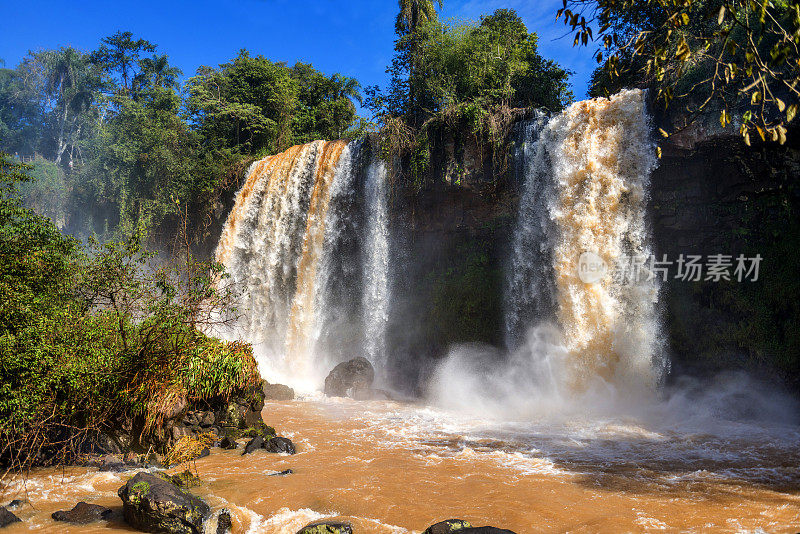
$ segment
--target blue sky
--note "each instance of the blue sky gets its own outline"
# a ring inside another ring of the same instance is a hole
[[[291,64],[297,61],[309,62],[325,73],[339,72],[356,78],[364,85],[387,85],[385,70],[392,57],[397,4],[396,0],[268,0],[122,1],[74,0],[70,2],[49,0],[3,0],[3,16],[0,20],[0,56],[9,68],[15,66],[27,51],[66,45],[89,51],[97,47],[101,38],[120,30],[128,30],[157,44],[161,53],[168,53],[173,64],[183,69],[185,75],[192,75],[199,65],[216,65],[235,56],[240,48]],[[518,12],[530,30],[539,33],[541,54],[576,72],[572,78],[573,90],[577,98],[585,97],[588,78],[595,64],[588,49],[571,47],[572,38],[560,38],[565,32],[564,24],[553,21],[562,0],[445,0],[441,18],[476,19],[499,8],[511,8]]]

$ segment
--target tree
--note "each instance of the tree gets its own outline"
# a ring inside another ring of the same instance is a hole
[[[272,153],[294,144],[322,138],[328,139],[340,137],[354,123],[356,115],[353,100],[360,101],[360,85],[353,79],[337,74],[326,76],[308,64],[298,63],[293,68],[260,56],[251,56],[245,49],[235,59],[216,68],[201,67],[187,83],[188,97],[186,103],[187,111],[205,140],[249,154]]]
[[[658,100],[666,106],[679,103],[687,115],[677,128],[688,126],[698,115],[712,111],[719,113],[720,124],[725,128],[735,120],[746,143],[750,143],[750,134],[784,143],[788,125],[795,118],[800,102],[800,4],[781,0],[565,0],[558,14],[575,34],[574,44],[585,46],[596,40],[601,43],[594,55],[604,69],[592,79],[600,89],[614,89],[622,83],[653,87]],[[598,27],[597,36],[593,35],[593,26]]]
[[[406,102],[392,102],[396,107],[399,103],[406,108],[408,121],[414,125],[418,125],[422,119],[421,110],[422,104],[417,90],[419,86],[422,61],[420,55],[421,42],[425,37],[424,27],[439,20],[432,0],[399,0],[399,11],[396,21],[395,29],[398,39],[395,45],[396,55],[389,71],[392,75],[392,83],[398,88],[404,89]],[[441,8],[444,2],[437,0],[437,5]]]
[[[328,77],[309,64],[297,63],[291,69],[291,77],[296,82],[298,103],[292,118],[293,143],[301,143],[319,139],[342,138],[347,130],[353,123],[356,116],[355,102],[363,103],[358,80],[336,73]]]
[[[27,84],[20,69],[0,69],[0,140],[3,149],[10,153],[32,154],[36,151],[43,127],[43,117],[40,110],[40,95]]]
[[[132,85],[134,94],[150,89],[160,87],[160,88],[179,89],[178,77],[182,75],[182,70],[169,64],[169,57],[165,54],[154,54],[153,56],[139,60],[140,72],[133,78]]]
[[[400,10],[397,17],[395,29],[398,36],[408,35],[414,33],[420,24],[424,24],[436,20],[437,16],[433,1],[429,0],[399,0],[399,6]],[[443,6],[443,0],[435,0],[440,10]]]
[[[49,50],[32,53],[24,59],[20,68],[21,74],[32,91],[39,95],[44,130],[42,132],[45,152],[52,155],[53,160],[59,165],[66,149],[70,147],[70,159],[79,139],[96,116],[96,110],[92,108],[99,91],[104,85],[100,72],[91,64],[89,56],[70,47],[63,47],[56,50]]]
[[[118,73],[124,90],[130,90],[130,82],[136,75],[135,68],[139,66],[140,53],[145,52],[153,52],[157,49],[155,45],[143,39],[133,39],[132,33],[128,31],[124,32],[118,31],[114,34],[102,39],[100,48],[92,54],[92,61],[101,66],[109,73]]]
[[[480,23],[455,23],[447,24],[434,20],[419,24],[413,38],[399,41],[399,51],[390,69],[392,79],[388,94],[384,96],[373,88],[368,89],[368,105],[380,113],[408,118],[412,125],[442,111],[469,104],[487,112],[500,106],[513,107],[545,107],[552,110],[559,110],[572,99],[568,86],[568,72],[552,61],[544,59],[538,52],[536,34],[529,33],[519,16],[512,10],[501,9],[490,15],[482,17]],[[412,64],[416,64],[415,70],[410,69]]]

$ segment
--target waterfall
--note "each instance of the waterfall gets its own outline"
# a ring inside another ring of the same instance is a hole
[[[364,272],[364,299],[362,308],[364,315],[365,341],[366,356],[378,370],[378,377],[383,378],[387,367],[386,342],[386,334],[389,310],[389,244],[388,197],[386,178],[386,165],[381,161],[374,161],[369,165],[365,186],[366,208],[367,212]]]
[[[362,354],[374,364],[378,376],[383,376],[387,358],[385,344],[389,304],[388,266],[389,262],[386,168],[381,161],[368,161],[365,174],[360,173],[362,152],[371,158],[371,151],[362,151],[363,141],[315,141],[260,160],[251,166],[222,232],[215,258],[224,265],[228,276],[218,281],[234,291],[237,316],[234,329],[221,335],[251,342],[263,377],[289,384],[307,392],[318,388],[332,365]]]
[[[648,257],[651,253],[645,215],[650,173],[656,163],[642,91],[630,90],[613,96],[575,103],[552,117],[541,114],[517,126],[517,163],[523,177],[519,209],[509,257],[505,296],[506,375],[498,383],[513,384],[517,394],[529,384],[549,384],[557,391],[585,391],[598,382],[618,388],[653,390],[664,367],[657,352],[659,331],[655,304],[659,288],[656,279],[621,280],[610,275],[586,282],[578,275],[579,261],[585,253],[612,268],[626,257]],[[361,143],[315,141],[257,161],[251,166],[221,236],[216,256],[230,276],[222,281],[237,292],[236,308],[241,315],[234,336],[252,342],[263,376],[307,389],[316,389],[332,365],[360,354],[370,359],[380,380],[386,381],[388,365],[387,334],[391,302],[389,200],[386,165]]]
[[[234,336],[253,343],[262,376],[274,380],[281,380],[303,387],[318,381],[314,350],[319,327],[316,311],[321,277],[326,275],[320,271],[332,190],[336,188],[335,181],[344,179],[340,163],[350,161],[344,141],[329,142],[318,141],[304,145],[295,146],[280,154],[262,159],[251,166],[223,230],[216,254],[217,261],[225,266],[228,277],[219,283],[231,285],[237,297],[235,305],[239,315]]]
[[[516,142],[519,147],[514,156],[518,166],[517,175],[523,181],[518,214],[513,235],[510,263],[507,272],[504,300],[505,314],[505,341],[507,350],[516,350],[523,339],[531,325],[547,319],[554,309],[554,295],[551,245],[554,229],[549,216],[553,185],[549,167],[549,160],[544,143],[538,143],[540,134],[547,123],[547,116],[538,112],[536,117],[519,125]]]
[[[627,90],[613,96],[575,103],[541,127],[542,120],[533,121],[525,130],[527,138],[523,153],[526,181],[521,199],[508,278],[509,295],[506,322],[510,339],[520,336],[520,318],[528,318],[528,327],[547,320],[556,321],[568,356],[565,374],[572,384],[585,385],[596,378],[627,387],[650,387],[660,379],[662,364],[657,353],[658,322],[655,306],[658,290],[657,279],[647,280],[646,271],[633,280],[613,275],[611,271],[627,258],[649,258],[651,251],[645,216],[649,176],[657,162],[650,136],[650,127],[641,90]],[[593,283],[582,282],[578,270],[582,253],[593,253],[608,269],[605,277]]]
[[[627,90],[610,97],[578,102],[548,119],[541,114],[518,127],[519,147],[516,156],[524,179],[507,268],[505,296],[506,353],[474,345],[455,346],[434,372],[428,391],[430,399],[444,406],[501,418],[558,417],[573,410],[583,415],[591,411],[613,412],[651,398],[665,368],[658,350],[659,325],[656,310],[658,282],[647,275],[632,279],[612,275],[611,269],[630,257],[648,257],[651,253],[645,215],[650,173],[657,163],[642,91]],[[580,261],[588,254],[610,269],[598,279],[579,276]]]
[[[323,306],[318,294],[318,269],[322,260],[327,217],[330,204],[332,183],[337,175],[341,181],[341,174],[337,172],[337,168],[347,143],[340,141],[331,143],[326,143],[316,162],[314,186],[311,195],[301,259],[298,267],[296,289],[290,315],[290,325],[287,342],[287,354],[291,354],[295,364],[292,371],[302,376],[308,376],[313,370],[313,347],[319,333],[316,310]],[[346,163],[338,167],[349,172],[350,165]],[[343,159],[349,161],[349,155]]]

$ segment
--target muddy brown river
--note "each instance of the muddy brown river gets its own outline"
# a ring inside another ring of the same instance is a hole
[[[313,398],[283,403],[268,403],[262,415],[266,421],[295,442],[299,453],[293,456],[271,454],[261,451],[243,457],[240,451],[213,450],[212,455],[196,462],[196,469],[206,484],[194,490],[216,510],[226,508],[232,512],[235,533],[293,533],[311,521],[329,518],[347,519],[359,533],[415,533],[444,518],[464,518],[476,525],[489,524],[523,533],[546,532],[797,532],[800,528],[800,458],[797,429],[725,424],[725,430],[678,431],[619,418],[539,423],[486,422],[420,405]],[[27,480],[17,479],[5,485],[2,502],[25,497],[31,502],[15,512],[24,522],[5,529],[8,534],[23,532],[105,533],[131,531],[122,521],[117,490],[132,473],[102,473],[92,468],[35,471]],[[68,526],[50,520],[53,510],[68,509],[81,500],[115,508],[115,519],[87,526]],[[295,472],[287,476],[270,476],[288,468]]]

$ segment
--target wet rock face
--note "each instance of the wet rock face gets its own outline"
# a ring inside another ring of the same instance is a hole
[[[296,534],[353,534],[352,526],[348,523],[330,522],[315,522],[304,527]]]
[[[21,522],[21,520],[14,514],[3,507],[0,507],[0,528],[5,527],[14,523]]]
[[[275,453],[287,453],[291,455],[296,454],[296,449],[292,441],[287,438],[279,436],[271,437],[264,443],[264,447],[268,452]]]
[[[264,439],[260,436],[255,436],[251,441],[247,443],[244,450],[243,455],[249,454],[263,447],[264,443]]]
[[[98,505],[89,504],[85,502],[78,502],[71,510],[65,511],[56,511],[50,516],[56,521],[60,521],[75,524],[86,524],[107,519],[112,513],[111,509]]]
[[[271,384],[264,380],[263,387],[263,391],[265,400],[286,401],[295,399],[295,392],[291,387],[281,384]]]
[[[446,534],[466,528],[471,528],[472,526],[469,522],[458,519],[449,519],[435,524],[427,528],[422,534]]]
[[[209,506],[199,498],[163,479],[149,473],[142,472],[137,474],[118,490],[118,494],[122,500],[124,517],[130,526],[146,532],[157,532],[173,534],[201,534],[203,530],[203,522],[210,511]]]
[[[359,357],[339,364],[333,369],[325,380],[324,392],[327,396],[340,397],[344,397],[349,396],[356,397],[365,391],[369,391],[374,380],[374,369],[371,363],[363,357]]]
[[[251,453],[259,449],[264,449],[271,453],[287,453],[291,455],[296,453],[296,449],[292,441],[287,438],[279,436],[266,436],[264,437],[257,435],[246,444],[243,455]]]

